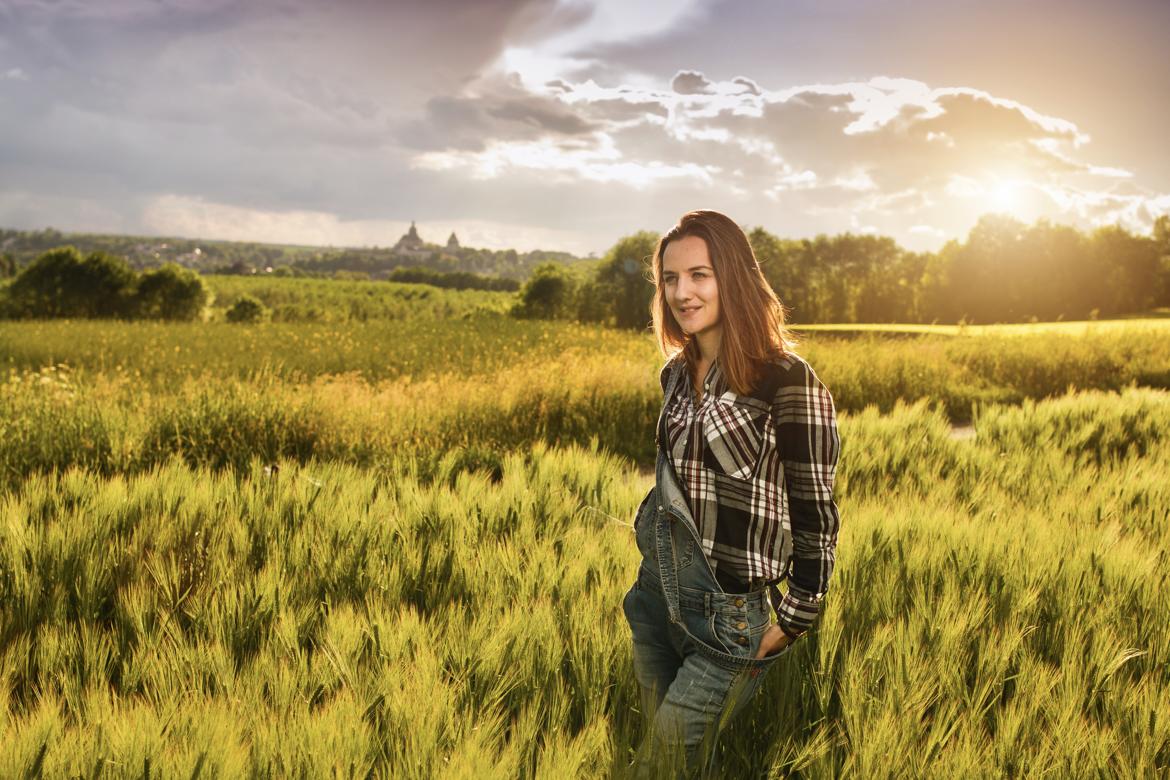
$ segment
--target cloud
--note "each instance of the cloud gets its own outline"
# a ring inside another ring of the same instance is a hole
[[[424,116],[401,123],[396,132],[396,137],[405,147],[422,150],[460,149],[481,152],[492,139],[507,138],[517,141],[534,140],[546,134],[573,136],[597,130],[601,127],[550,95],[533,94],[523,89],[516,80],[497,78],[478,81],[475,94],[434,97],[427,102]]]
[[[476,177],[506,180],[511,170],[543,169],[562,177],[612,181],[636,191],[674,185],[687,178],[763,214],[761,202],[796,207],[798,214],[830,218],[863,213],[911,240],[939,239],[942,224],[957,232],[984,211],[1017,208],[1024,218],[1060,217],[1091,222],[1122,219],[1135,229],[1146,230],[1160,202],[1157,193],[1087,199],[1094,185],[1130,176],[1128,171],[1078,158],[1091,139],[1073,122],[980,90],[962,87],[933,88],[921,81],[880,77],[864,82],[801,85],[772,91],[742,77],[720,83],[695,70],[677,71],[668,88],[624,85],[612,87],[560,78],[541,93],[570,107],[592,128],[567,145],[557,140],[566,134],[551,131],[540,140],[496,138],[485,150],[429,155],[420,164],[467,171]],[[594,106],[623,106],[617,116],[595,111]],[[931,223],[931,231],[910,229]]]
[[[679,71],[671,82],[671,89],[680,94],[708,94],[712,92],[712,83],[701,73],[694,71]]]
[[[416,217],[424,224],[476,224],[521,230],[600,251],[625,232],[660,225],[700,203],[736,214],[737,220],[796,236],[856,227],[887,232],[919,249],[966,231],[980,213],[1009,205],[1024,220],[1045,216],[1088,225],[1117,220],[1141,230],[1167,205],[1165,193],[1139,187],[1132,165],[1095,154],[1089,133],[1076,122],[991,91],[895,77],[779,83],[750,67],[707,68],[717,55],[675,46],[666,70],[659,53],[700,24],[716,38],[721,17],[698,1],[630,4],[616,0],[501,0],[398,3],[352,0],[327,5],[300,0],[255,3],[131,0],[98,3],[9,1],[0,12],[0,224],[145,230],[190,231],[276,236],[279,231],[336,244],[370,238]]]

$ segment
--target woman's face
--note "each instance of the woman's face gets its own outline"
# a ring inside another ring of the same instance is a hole
[[[696,236],[687,236],[669,242],[663,253],[662,274],[665,300],[685,334],[699,334],[718,326],[721,318],[718,288],[705,240]]]

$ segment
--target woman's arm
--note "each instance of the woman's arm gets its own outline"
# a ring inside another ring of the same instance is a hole
[[[781,629],[792,638],[806,631],[819,613],[822,599],[827,592],[834,565],[839,518],[832,491],[840,447],[834,404],[830,393],[805,361],[797,359],[785,373],[772,404],[772,414],[785,475],[785,484],[792,530],[793,550],[788,573],[789,591],[773,603]]]

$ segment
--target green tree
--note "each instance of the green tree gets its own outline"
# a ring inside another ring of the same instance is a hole
[[[780,239],[758,226],[748,233],[749,241],[764,276],[782,303],[791,313],[793,318],[805,318],[808,298],[809,267],[799,262],[803,244],[798,240]]]
[[[65,246],[45,252],[20,272],[8,288],[9,310],[14,316],[51,318],[68,317],[86,318],[123,316],[128,315],[137,274],[123,259],[101,252],[94,252],[83,259],[75,247]]]
[[[564,265],[554,262],[547,262],[538,265],[520,290],[520,299],[512,311],[515,316],[545,319],[569,318],[575,315],[576,291],[576,281],[571,273]]]
[[[140,279],[135,300],[135,309],[138,316],[147,319],[178,320],[194,320],[200,318],[205,307],[210,301],[210,292],[199,275],[174,263],[168,263],[159,268],[145,272]]]
[[[654,293],[651,262],[659,239],[657,234],[647,231],[640,231],[620,239],[604,256],[598,268],[593,288],[606,303],[612,313],[614,324],[623,328],[645,329],[652,320],[650,308]]]
[[[966,243],[954,254],[950,271],[951,291],[958,316],[981,323],[1018,321],[1025,313],[1026,297],[1020,283],[1022,265],[1030,261],[1023,240],[1026,228],[1023,223],[1009,216],[998,214],[988,214],[981,217],[969,233]]]
[[[1159,280],[1155,306],[1162,307],[1170,307],[1170,215],[1163,214],[1157,218],[1153,227],[1152,236],[1159,259],[1158,272]]]
[[[579,284],[577,290],[576,319],[581,322],[596,323],[608,323],[612,316],[612,307],[605,298],[604,288],[597,283],[596,279],[591,278]]]
[[[1158,283],[1160,261],[1157,244],[1153,238],[1133,235],[1118,225],[1100,227],[1089,236],[1090,252],[1095,256],[1097,264],[1104,270],[1104,277],[1098,281],[1104,301],[1100,308],[1102,315],[1108,315],[1146,311],[1152,306]]]

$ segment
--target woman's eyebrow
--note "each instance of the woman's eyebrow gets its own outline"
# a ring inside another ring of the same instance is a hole
[[[698,266],[694,266],[690,268],[685,270],[692,273],[698,270],[710,270],[712,266],[708,265],[700,265]],[[675,274],[676,272],[672,271],[664,270],[662,275]]]

